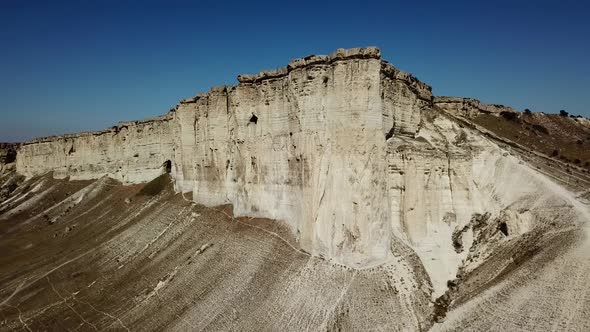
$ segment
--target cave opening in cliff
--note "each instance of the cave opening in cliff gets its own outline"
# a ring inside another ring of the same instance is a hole
[[[509,234],[507,224],[504,222],[503,222],[499,224],[499,230],[506,236],[510,235]]]
[[[171,173],[172,167],[172,162],[170,160],[166,160],[162,165],[162,166],[164,169],[166,173]]]
[[[253,112],[252,115],[249,121],[251,123],[257,124],[258,118]]]
[[[387,140],[393,137],[395,128],[395,126],[391,128],[387,134],[386,132],[385,139]]]

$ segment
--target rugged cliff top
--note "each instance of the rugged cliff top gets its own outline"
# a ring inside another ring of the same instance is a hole
[[[387,61],[381,59],[381,52],[379,48],[375,47],[368,47],[365,48],[339,49],[329,55],[310,55],[305,57],[292,60],[287,66],[272,70],[262,71],[256,74],[242,74],[237,76],[238,84],[258,84],[267,80],[278,79],[287,76],[291,71],[320,66],[328,66],[340,61],[356,59],[374,59],[381,60],[381,71],[384,76],[394,80],[400,80],[406,82],[414,92],[416,92],[420,98],[430,101],[432,88],[428,85],[420,81],[410,74],[397,69]],[[235,87],[235,85],[230,87],[224,86],[213,87],[208,93],[200,93],[193,97],[181,100],[181,104],[195,103],[199,99],[208,97],[211,94],[222,93]]]
[[[6,143],[0,142],[0,149],[9,149],[16,148],[21,144],[19,143]]]
[[[511,112],[515,113],[517,112],[514,108],[507,106],[499,104],[487,104],[473,98],[454,97],[446,96],[434,96],[433,99],[434,104],[459,104],[464,106],[457,106],[460,107],[469,107],[477,110],[483,113],[490,113]]]
[[[557,114],[547,114],[539,112],[519,112],[511,107],[495,104],[485,104],[476,99],[468,98],[441,96],[433,97],[433,103],[437,109],[458,116],[483,128],[508,141],[514,142],[530,151],[541,153],[554,159],[563,161],[566,165],[578,167],[586,172],[590,171],[590,120],[580,116],[564,116]]]
[[[366,48],[339,49],[331,54],[329,55],[311,55],[290,61],[288,65],[275,70],[265,71],[252,75],[238,75],[237,80],[241,83],[254,83],[269,79],[285,76],[291,71],[296,69],[308,67],[316,65],[328,65],[340,60],[357,59],[381,59],[381,54],[380,49],[373,47],[369,47]]]
[[[72,134],[56,135],[38,138],[22,143],[22,145],[28,145],[37,143],[41,143],[51,141],[59,139],[68,139],[84,137],[91,136],[97,136],[111,133],[116,134],[124,128],[131,126],[140,125],[145,125],[157,122],[168,121],[172,119],[171,111],[165,114],[160,116],[140,120],[119,122],[118,124],[109,128],[103,130],[82,132]]]
[[[277,79],[288,75],[291,71],[314,67],[315,66],[328,66],[340,61],[359,59],[376,59],[381,61],[381,74],[386,78],[405,82],[411,90],[415,92],[420,99],[431,101],[431,87],[420,81],[409,73],[399,70],[385,60],[381,60],[381,52],[379,48],[375,47],[367,47],[364,48],[339,49],[329,55],[311,55],[290,61],[288,65],[274,70],[262,71],[257,74],[248,74],[238,75],[237,79],[239,83],[233,86],[218,86],[212,87],[207,93],[200,93],[193,97],[181,100],[180,104],[194,103],[203,98],[207,98],[212,95],[225,93],[239,85],[244,84],[258,84],[266,80]],[[114,126],[103,130],[60,135],[56,135],[38,138],[22,143],[25,145],[47,142],[59,139],[68,139],[109,134],[115,134],[126,127],[147,124],[160,121],[167,121],[172,118],[172,114],[178,106],[164,115],[156,117],[141,120],[121,122]]]

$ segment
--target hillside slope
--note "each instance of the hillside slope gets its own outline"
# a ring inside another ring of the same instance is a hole
[[[63,330],[68,329],[95,330],[271,330],[299,331],[303,329],[336,331],[377,330],[501,330],[507,327],[534,330],[556,326],[582,328],[589,325],[584,284],[590,281],[588,271],[587,207],[545,175],[527,164],[513,146],[501,147],[491,138],[454,120],[445,113],[433,113],[425,118],[415,139],[391,138],[388,142],[393,173],[406,175],[390,184],[403,187],[406,221],[393,229],[391,251],[393,259],[374,266],[354,269],[303,251],[286,223],[250,217],[234,218],[230,206],[208,207],[191,202],[186,195],[174,192],[172,179],[166,174],[147,184],[124,185],[106,177],[89,181],[56,180],[49,174],[24,180],[0,206],[0,249],[4,254],[0,260],[0,276],[3,322],[0,329]],[[455,214],[453,222],[443,206],[431,205],[447,196]],[[551,313],[551,320],[523,319]],[[565,313],[561,308],[569,302],[579,304]],[[568,284],[559,281],[564,275],[572,277]],[[535,294],[538,302],[522,302]],[[446,215],[441,221],[433,215]]]
[[[590,323],[585,285],[590,282],[588,248],[590,177],[583,163],[558,157],[567,154],[585,155],[587,127],[583,120],[520,114],[507,106],[483,104],[473,99],[431,96],[430,87],[382,60],[378,48],[338,50],[330,56],[312,56],[292,61],[287,67],[254,75],[241,75],[237,86],[217,88],[184,101],[162,117],[122,123],[104,131],[44,138],[22,144],[15,164],[1,164],[0,181],[0,330],[52,330],[224,331],[233,330],[280,331],[437,330],[585,330]],[[546,153],[555,145],[563,149],[556,155]]]
[[[70,330],[197,331],[256,330],[260,331],[343,330],[359,330],[367,326],[379,326],[383,329],[417,330],[428,325],[428,288],[425,274],[420,269],[416,257],[409,253],[395,260],[402,263],[394,269],[388,264],[372,268],[355,270],[314,257],[302,251],[284,226],[268,220],[232,217],[231,207],[210,208],[192,203],[173,191],[169,177],[145,185],[125,186],[107,178],[89,182],[54,180],[49,175],[25,181],[22,188],[33,188],[21,191],[0,206],[2,213],[0,233],[0,265],[1,331],[26,329],[57,331]]]

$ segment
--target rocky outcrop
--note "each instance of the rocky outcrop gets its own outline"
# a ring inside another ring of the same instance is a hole
[[[22,177],[16,174],[15,169],[15,161],[19,144],[15,143],[0,143],[0,204],[9,197],[11,193],[15,190],[22,180]]]
[[[213,88],[209,93],[183,101],[176,111],[175,176],[178,191],[193,191],[193,200],[211,205],[233,203],[235,214],[264,217],[287,221],[303,248],[316,255],[328,257],[348,265],[357,266],[378,262],[390,257],[390,236],[386,182],[386,137],[395,126],[397,132],[410,134],[417,129],[421,110],[430,107],[430,88],[381,61],[378,48],[340,50],[329,56],[312,56],[292,61],[287,67],[254,75],[240,75],[238,86]]]
[[[53,172],[55,178],[68,178],[77,180],[94,179],[107,175],[126,183],[136,183],[149,181],[161,174],[165,170],[162,166],[165,161],[171,159],[173,147],[173,141],[171,127],[172,114],[168,113],[164,116],[140,121],[122,122],[111,128],[97,132],[87,132],[70,135],[56,136],[37,139],[24,143],[20,148],[17,160],[17,169],[19,173],[28,177],[49,172]]]
[[[161,166],[169,159],[177,190],[184,192],[193,191],[193,200],[210,205],[232,203],[236,214],[272,218],[286,221],[305,250],[354,266],[364,265],[388,259],[390,252],[390,228],[386,173],[386,139],[398,134],[412,137],[418,129],[422,112],[431,108],[431,87],[381,60],[378,48],[360,48],[337,51],[328,56],[311,56],[291,61],[287,67],[254,75],[239,75],[237,86],[215,87],[207,93],[183,100],[173,111],[158,119],[122,124],[104,131],[39,139],[24,144],[19,154],[18,171],[28,177],[50,171],[58,178],[87,179],[108,175],[128,183],[148,181],[165,171]]]
[[[482,113],[487,114],[500,115],[502,112],[517,113],[515,109],[507,106],[495,104],[485,104],[476,99],[470,98],[435,96],[433,100],[434,105],[446,112],[456,115],[458,115],[470,118]]]
[[[13,171],[15,167],[14,163],[16,159],[17,151],[19,144],[15,143],[0,143],[0,174],[10,171]]]
[[[497,248],[515,245],[530,233],[545,232],[549,229],[564,229],[573,227],[586,221],[588,215],[572,193],[566,191],[536,169],[523,162],[518,153],[489,139],[480,132],[444,113],[435,112],[425,116],[418,132],[414,138],[396,137],[388,142],[388,180],[393,240],[405,243],[417,253],[429,274],[435,295],[442,295],[448,283],[460,275],[469,273],[494,257]],[[514,259],[527,253],[521,249],[513,253]],[[473,221],[487,215],[486,222],[477,223]],[[475,285],[481,285],[481,275]],[[500,271],[507,265],[502,265],[496,271]],[[458,243],[458,232],[462,238]]]
[[[431,109],[432,105],[432,100],[431,87],[421,82],[411,75],[397,69],[386,61],[382,61],[381,72],[381,92],[383,119],[382,117],[383,129],[387,138],[391,138],[395,135],[402,135],[413,137],[418,130],[419,125],[423,112]]]
[[[16,160],[16,152],[18,148],[18,144],[16,143],[0,143],[0,164],[3,165],[7,164],[12,163]]]
[[[589,129],[590,129],[590,119],[583,117],[577,117],[573,120],[585,127]]]
[[[474,238],[480,233],[472,221],[487,213],[491,221],[503,220],[509,238],[538,227],[546,227],[546,215],[568,215],[567,226],[580,220],[580,215],[572,212],[570,197],[553,187],[551,183],[475,130],[463,126],[445,112],[466,118],[482,112],[497,114],[515,111],[504,106],[483,104],[473,99],[440,97],[432,98],[430,87],[382,60],[378,48],[337,50],[330,56],[311,56],[293,61],[286,67],[253,75],[239,75],[237,85],[216,87],[207,92],[184,100],[166,115],[155,119],[120,124],[106,131],[46,138],[25,143],[18,154],[17,167],[20,173],[29,177],[52,171],[56,178],[91,179],[107,175],[127,183],[145,182],[170,171],[177,192],[192,193],[194,201],[210,206],[232,204],[235,216],[262,217],[285,221],[302,250],[315,256],[324,257],[349,268],[364,269],[391,264],[400,272],[406,262],[398,257],[417,255],[429,276],[434,296],[442,295],[459,271],[470,271],[484,260],[481,256],[490,251],[486,244],[478,245]],[[496,227],[487,227],[486,237],[504,241]],[[536,203],[559,202],[560,206],[549,211]],[[459,232],[461,250],[457,250]]]

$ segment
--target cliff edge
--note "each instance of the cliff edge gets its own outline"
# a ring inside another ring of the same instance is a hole
[[[285,67],[252,75],[239,75],[237,85],[214,87],[210,91],[183,100],[170,112],[158,118],[124,123],[103,131],[45,138],[23,143],[17,158],[17,171],[28,178],[50,172],[57,178],[88,180],[108,176],[125,183],[146,182],[169,172],[177,192],[192,193],[192,200],[208,206],[233,205],[233,215],[274,219],[285,222],[301,250],[353,269],[366,269],[392,264],[402,269],[418,256],[428,275],[429,293],[436,298],[448,290],[448,282],[484,263],[488,252],[499,245],[508,245],[526,232],[547,227],[547,216],[570,216],[562,222],[570,226],[582,221],[582,215],[572,208],[572,197],[554,187],[543,175],[522,163],[520,157],[474,128],[465,127],[455,116],[472,117],[482,113],[496,116],[516,111],[500,105],[489,105],[467,98],[433,97],[430,86],[381,59],[380,49],[370,47],[337,51],[327,56],[310,56],[292,61]],[[548,213],[542,205],[555,200],[564,204]],[[481,217],[485,215],[489,230],[482,234]],[[401,264],[396,257],[406,256]]]

